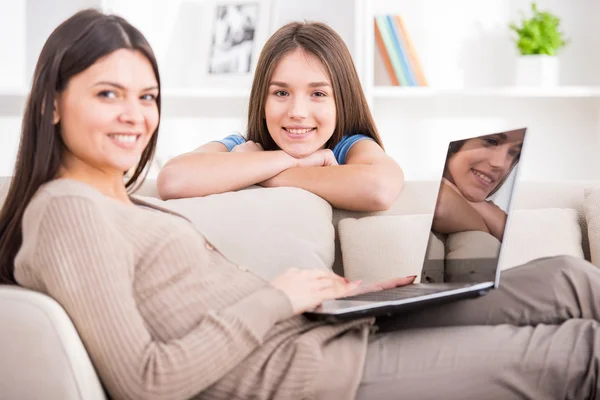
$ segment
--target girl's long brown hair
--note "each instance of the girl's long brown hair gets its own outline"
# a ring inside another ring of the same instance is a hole
[[[42,49],[35,69],[31,91],[27,100],[22,125],[20,143],[12,180],[3,206],[0,212],[0,283],[14,283],[14,259],[22,243],[21,225],[24,212],[37,190],[45,183],[55,178],[59,168],[64,145],[61,138],[58,125],[53,124],[53,106],[56,95],[65,89],[71,78],[89,67],[102,57],[122,48],[136,50],[143,54],[152,65],[159,87],[160,83],[158,68],[154,54],[144,36],[124,19],[113,15],[106,15],[94,9],[87,9],[77,13],[65,21],[52,32]],[[134,172],[125,185],[130,190],[135,190],[143,181],[156,148],[158,127],[157,127]],[[160,93],[157,101],[160,114]]]
[[[265,44],[261,52],[257,65],[251,90],[248,113],[247,139],[261,144],[266,151],[279,149],[268,132],[265,117],[265,104],[273,71],[282,57],[294,50],[300,48],[319,59],[325,67],[332,82],[337,118],[335,130],[326,147],[332,149],[340,142],[344,135],[362,134],[372,137],[382,148],[383,145],[376,128],[349,51],[341,37],[328,25],[317,22],[293,22],[285,25],[276,31]]]

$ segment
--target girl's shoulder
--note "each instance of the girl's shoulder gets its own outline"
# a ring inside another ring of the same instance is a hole
[[[362,140],[375,140],[371,137],[363,134],[354,134],[350,135],[344,135],[338,144],[334,147],[333,152],[336,159],[339,165],[345,164],[348,152],[354,144]]]
[[[227,147],[228,151],[232,151],[235,146],[243,144],[247,141],[246,140],[243,136],[237,133],[234,133],[229,135],[223,139],[215,141],[221,143]]]

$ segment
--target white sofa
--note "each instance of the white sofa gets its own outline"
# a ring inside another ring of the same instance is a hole
[[[408,181],[391,210],[367,214],[335,209],[319,197],[300,189],[286,188],[270,189],[256,188],[205,198],[169,201],[163,204],[187,216],[229,257],[268,279],[288,266],[331,268],[354,279],[375,280],[387,277],[409,275],[421,264],[438,186],[438,182]],[[107,399],[106,395],[73,325],[61,306],[46,296],[20,288],[0,285],[0,398],[4,400],[47,399]],[[511,218],[505,243],[503,269],[538,257],[566,254],[585,258],[600,266],[595,242],[590,246],[587,223],[591,216],[584,214],[584,192],[586,188],[600,187],[600,181],[592,182],[524,182],[517,185],[514,217]],[[137,193],[159,203],[153,181],[148,181]],[[8,178],[0,178],[0,205],[9,182]],[[594,230],[589,237],[598,240],[600,222],[592,223]],[[600,191],[596,203],[591,204],[596,210],[600,206]]]

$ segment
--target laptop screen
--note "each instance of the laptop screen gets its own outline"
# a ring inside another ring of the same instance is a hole
[[[526,128],[480,136],[451,142],[448,147],[421,274],[419,278],[421,283],[459,283],[496,282],[500,255],[522,149],[525,137]]]

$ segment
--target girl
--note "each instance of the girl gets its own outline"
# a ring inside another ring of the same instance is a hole
[[[506,213],[492,201],[487,199],[498,191],[514,167],[519,161],[525,133],[525,129],[494,134],[466,140],[453,142],[449,148],[440,194],[436,208],[433,227],[437,232],[446,233],[474,230],[484,231],[489,233],[501,241],[503,236],[506,223]]]
[[[163,199],[202,196],[236,190],[256,184],[266,187],[291,186],[308,190],[327,200],[335,207],[363,211],[377,211],[389,208],[398,195],[403,185],[403,172],[396,162],[385,153],[364,96],[350,53],[339,35],[325,24],[293,22],[280,28],[266,43],[259,58],[250,96],[247,138],[234,134],[220,141],[208,143],[191,152],[175,158],[168,162],[158,176],[158,190]]]
[[[351,399],[514,398],[589,398],[598,391],[600,356],[600,272],[587,262],[570,258],[544,259],[504,273],[502,288],[481,298],[425,309],[417,313],[376,321],[381,330],[404,328],[388,333],[372,333],[374,320],[362,319],[340,324],[311,323],[301,314],[326,300],[361,292],[358,284],[321,270],[288,270],[269,283],[231,263],[184,218],[129,196],[127,190],[140,183],[155,148],[160,111],[160,81],[154,56],[143,36],[123,19],[89,10],[75,14],[52,33],[40,54],[24,118],[21,143],[11,187],[0,215],[0,282],[17,283],[55,298],[64,308],[74,324],[111,399]],[[124,184],[123,174],[137,164],[134,175]],[[413,278],[396,279],[394,285],[409,284]]]

